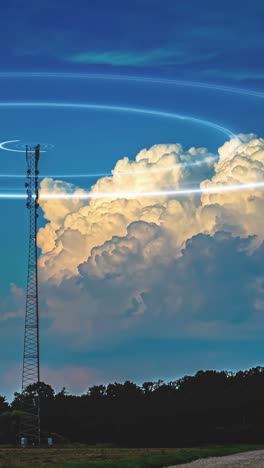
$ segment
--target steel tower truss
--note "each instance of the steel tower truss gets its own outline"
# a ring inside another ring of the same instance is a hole
[[[26,147],[27,175],[27,180],[25,184],[27,191],[27,207],[29,210],[29,247],[28,262],[27,285],[26,304],[25,323],[24,346],[23,364],[22,385],[22,390],[25,394],[23,401],[23,411],[21,421],[20,436],[26,438],[28,445],[40,445],[40,419],[39,398],[37,388],[34,398],[30,397],[24,392],[29,385],[38,384],[40,380],[39,349],[39,321],[38,298],[38,279],[37,256],[37,220],[38,216],[37,212],[38,208],[38,165],[40,153],[40,147],[38,144],[35,148]]]

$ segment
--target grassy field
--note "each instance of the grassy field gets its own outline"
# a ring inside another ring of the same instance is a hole
[[[92,468],[157,468],[167,466],[171,464],[178,464],[188,462],[200,458],[205,458],[211,456],[221,456],[246,451],[260,449],[264,449],[264,446],[248,445],[239,445],[235,446],[222,446],[203,448],[171,449],[134,449],[112,448],[104,448],[85,446],[76,447],[27,449],[13,448],[0,448],[0,468],[15,468],[19,467],[36,468],[44,467],[55,468],[79,468],[83,467]]]

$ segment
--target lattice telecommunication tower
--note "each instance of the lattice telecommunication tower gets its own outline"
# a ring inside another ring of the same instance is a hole
[[[27,180],[25,184],[27,191],[27,207],[29,210],[29,245],[28,262],[27,285],[25,323],[24,347],[23,362],[22,385],[22,393],[30,384],[38,384],[40,380],[39,347],[39,318],[38,295],[38,278],[37,255],[37,244],[38,192],[38,166],[40,154],[40,146],[38,145],[32,148],[28,146],[26,148],[27,173]],[[37,390],[34,398],[24,398],[23,403],[23,408],[20,431],[21,441],[24,440],[29,445],[40,445],[40,419],[39,396]]]

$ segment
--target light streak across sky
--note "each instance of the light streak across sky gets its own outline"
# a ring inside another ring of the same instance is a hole
[[[216,123],[198,118],[179,114],[178,113],[168,112],[153,109],[143,108],[138,108],[123,106],[103,105],[99,104],[81,103],[55,102],[0,102],[0,107],[11,107],[54,108],[84,109],[126,112],[141,114],[164,118],[184,120],[212,128],[222,133],[230,138],[240,139],[231,130]],[[126,174],[147,174],[157,172],[174,170],[183,167],[200,166],[206,163],[212,163],[213,160],[217,160],[217,156],[214,157],[206,158],[202,161],[197,161],[189,163],[185,162],[165,168],[157,169],[153,168],[121,172],[114,172],[119,175]],[[114,174],[113,173],[107,173],[65,174],[59,175],[53,174],[43,175],[43,177],[59,178],[87,178],[111,176]],[[20,142],[16,139],[14,140],[0,142],[0,150],[23,153],[24,150],[8,147],[9,144]],[[21,178],[25,176],[21,174],[5,174],[1,173],[0,178]]]
[[[264,181],[259,182],[253,182],[244,184],[224,185],[218,185],[207,187],[198,187],[182,189],[138,192],[89,192],[85,193],[81,192],[67,193],[68,192],[53,193],[51,192],[45,193],[40,192],[39,196],[39,200],[66,200],[77,199],[81,200],[104,199],[129,198],[140,198],[147,197],[151,198],[160,197],[173,197],[189,195],[198,195],[214,193],[220,193],[264,189]],[[0,193],[0,199],[26,199],[28,195],[16,192],[11,193],[5,192],[7,193]]]
[[[195,81],[167,79],[156,77],[145,77],[122,75],[114,74],[116,75],[95,73],[71,73],[59,72],[61,73],[53,72],[12,72],[8,71],[6,72],[0,72],[0,78],[12,78],[17,79],[21,78],[28,79],[26,78],[47,79],[67,79],[72,80],[79,79],[100,80],[131,82],[151,83],[161,85],[182,86],[187,87],[202,88],[243,95],[260,98],[264,98],[264,92],[256,91],[249,89],[234,87],[218,84],[206,83]]]
[[[16,145],[15,149],[13,148],[8,147],[5,145],[9,145],[11,144],[20,142],[20,140],[7,140],[9,141],[0,142],[0,150],[10,151],[13,152],[17,152],[25,154],[26,149],[26,145],[25,147],[22,147],[25,145],[21,145],[22,149],[19,149],[17,145]],[[41,149],[41,152],[46,152],[46,150],[45,149]],[[32,145],[27,145],[29,147]],[[3,175],[0,176],[3,177]]]
[[[169,112],[155,109],[113,105],[86,103],[56,102],[22,102],[0,102],[0,107],[7,108],[17,107],[46,108],[57,108],[97,110],[127,112],[155,116],[161,118],[178,119],[192,122],[212,128],[231,138],[240,139],[229,129],[216,123],[195,117],[183,115],[173,112]],[[248,90],[204,83],[183,81],[179,80],[170,80],[155,78],[143,78],[132,76],[88,74],[54,73],[0,72],[0,78],[35,78],[87,79],[101,79],[149,82],[166,85],[190,86],[231,92],[245,94],[252,96],[264,97],[264,93]],[[129,198],[171,196],[178,196],[195,194],[224,192],[263,188],[264,182],[237,185],[219,186],[204,188],[188,188],[176,190],[170,190],[146,192],[99,193],[47,193],[40,194],[40,199],[85,199],[116,198],[124,197]],[[197,166],[214,161],[214,156],[200,161],[188,163],[183,162],[167,168],[130,171],[124,171],[124,174],[148,173],[173,170],[180,167]],[[80,174],[44,175],[44,177],[59,177],[63,178],[86,177],[98,177],[111,176],[115,173],[121,176],[123,172],[111,172],[113,173]],[[0,193],[0,199],[25,199],[26,195],[14,192]],[[0,143],[0,149],[8,151],[13,151],[24,152],[19,148],[13,149],[6,146],[9,143],[16,143],[20,140],[11,140]],[[0,177],[24,178],[24,174],[1,174]]]
[[[63,174],[42,174],[41,177],[44,178],[52,178],[69,179],[89,178],[110,177],[115,175],[119,176],[126,175],[130,175],[132,176],[142,174],[146,175],[150,175],[154,173],[159,173],[193,167],[198,167],[202,166],[206,164],[210,165],[218,159],[218,156],[209,156],[201,160],[192,162],[182,162],[166,167],[154,168],[150,167],[146,169],[128,170],[120,171],[114,170],[110,172],[102,173],[97,173]],[[25,174],[21,174],[1,173],[0,178],[9,178],[13,179],[20,178],[25,178]],[[0,143],[0,149],[8,150],[5,146],[1,146],[9,142]]]
[[[236,137],[234,132],[223,126],[213,122],[190,116],[182,115],[177,113],[158,110],[154,109],[144,108],[138,108],[126,106],[122,106],[88,103],[53,102],[4,102],[0,102],[0,107],[5,107],[9,108],[16,107],[48,108],[59,108],[95,110],[114,111],[142,114],[145,115],[150,115],[158,117],[162,117],[172,119],[176,119],[189,121],[198,124],[207,126],[219,131],[220,132],[229,137]]]

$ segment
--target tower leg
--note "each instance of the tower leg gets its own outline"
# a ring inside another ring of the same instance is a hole
[[[28,262],[27,285],[26,303],[25,324],[23,363],[22,384],[22,393],[23,397],[22,406],[22,413],[20,433],[21,439],[25,445],[40,445],[40,410],[38,386],[40,379],[39,352],[39,320],[38,297],[38,278],[37,255],[37,220],[38,216],[37,212],[38,208],[38,165],[40,153],[40,145],[33,148],[26,147],[27,173],[27,181],[25,185],[27,189],[27,207],[29,210],[29,247]]]

